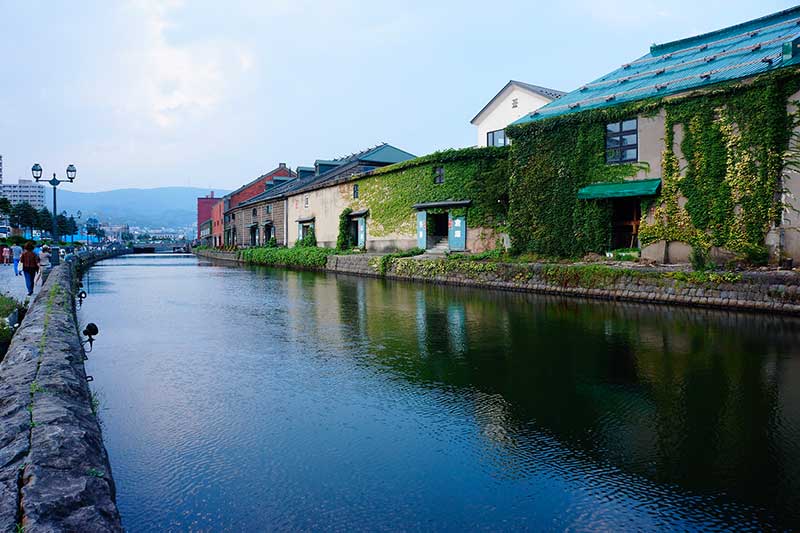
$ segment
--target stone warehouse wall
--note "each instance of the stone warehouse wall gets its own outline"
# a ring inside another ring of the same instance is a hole
[[[98,420],[93,409],[91,393],[87,381],[74,304],[76,271],[96,261],[119,253],[86,253],[54,268],[13,338],[9,350],[0,365],[0,531],[63,531],[104,532],[123,531],[115,501],[115,487]]]
[[[421,282],[457,285],[611,300],[618,300],[736,310],[800,314],[800,276],[793,271],[749,272],[740,274],[720,273],[667,272],[650,268],[629,269],[600,265],[560,265],[500,263],[422,257],[383,259],[381,254],[356,254],[358,255],[328,256],[325,270],[329,272]],[[235,254],[203,250],[196,253],[205,257],[237,262]]]
[[[422,259],[418,257],[392,259],[385,266],[385,278],[422,282],[471,286],[538,293],[575,296],[591,298],[693,306],[724,309],[775,312],[789,314],[800,314],[800,276],[793,272],[750,272],[739,275],[731,274],[665,272],[653,269],[628,269],[594,265],[576,265],[513,264],[444,259]],[[356,255],[352,256],[333,256],[328,259],[328,271],[380,277],[380,256]]]

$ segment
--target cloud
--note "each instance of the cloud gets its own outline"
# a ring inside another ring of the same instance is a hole
[[[242,44],[228,40],[218,40],[201,35],[192,40],[178,42],[169,39],[170,31],[175,29],[183,4],[181,0],[131,0],[122,11],[128,31],[115,45],[116,51],[108,82],[101,88],[99,97],[105,99],[111,110],[129,123],[145,127],[154,125],[163,129],[180,126],[188,119],[207,116],[228,98],[241,81],[241,76],[254,69],[253,53]]]

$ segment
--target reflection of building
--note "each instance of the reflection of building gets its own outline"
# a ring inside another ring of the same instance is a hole
[[[41,209],[45,207],[45,186],[31,180],[19,179],[17,184],[3,184],[0,175],[0,189],[4,197],[8,198],[11,203],[15,205],[20,203],[27,202],[37,209]]]

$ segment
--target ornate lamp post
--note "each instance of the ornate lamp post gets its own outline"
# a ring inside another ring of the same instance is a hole
[[[53,188],[52,232],[52,236],[54,243],[51,256],[51,264],[56,265],[59,263],[59,251],[57,246],[58,240],[57,213],[57,186],[62,183],[68,180],[59,180],[54,172],[52,177],[48,182]],[[42,167],[37,163],[31,168],[32,175],[36,182],[40,181],[42,177]],[[69,182],[73,183],[76,176],[76,167],[70,163],[66,169],[66,175]]]

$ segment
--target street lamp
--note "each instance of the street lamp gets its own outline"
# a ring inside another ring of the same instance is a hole
[[[56,265],[59,263],[59,253],[57,245],[58,241],[57,213],[57,186],[68,180],[59,180],[53,172],[53,178],[47,181],[53,188],[52,232],[54,244],[51,255],[51,264]],[[31,169],[32,175],[36,182],[39,182],[42,177],[42,167],[36,162]],[[70,183],[73,183],[76,176],[76,167],[71,163],[66,169],[66,175]]]

